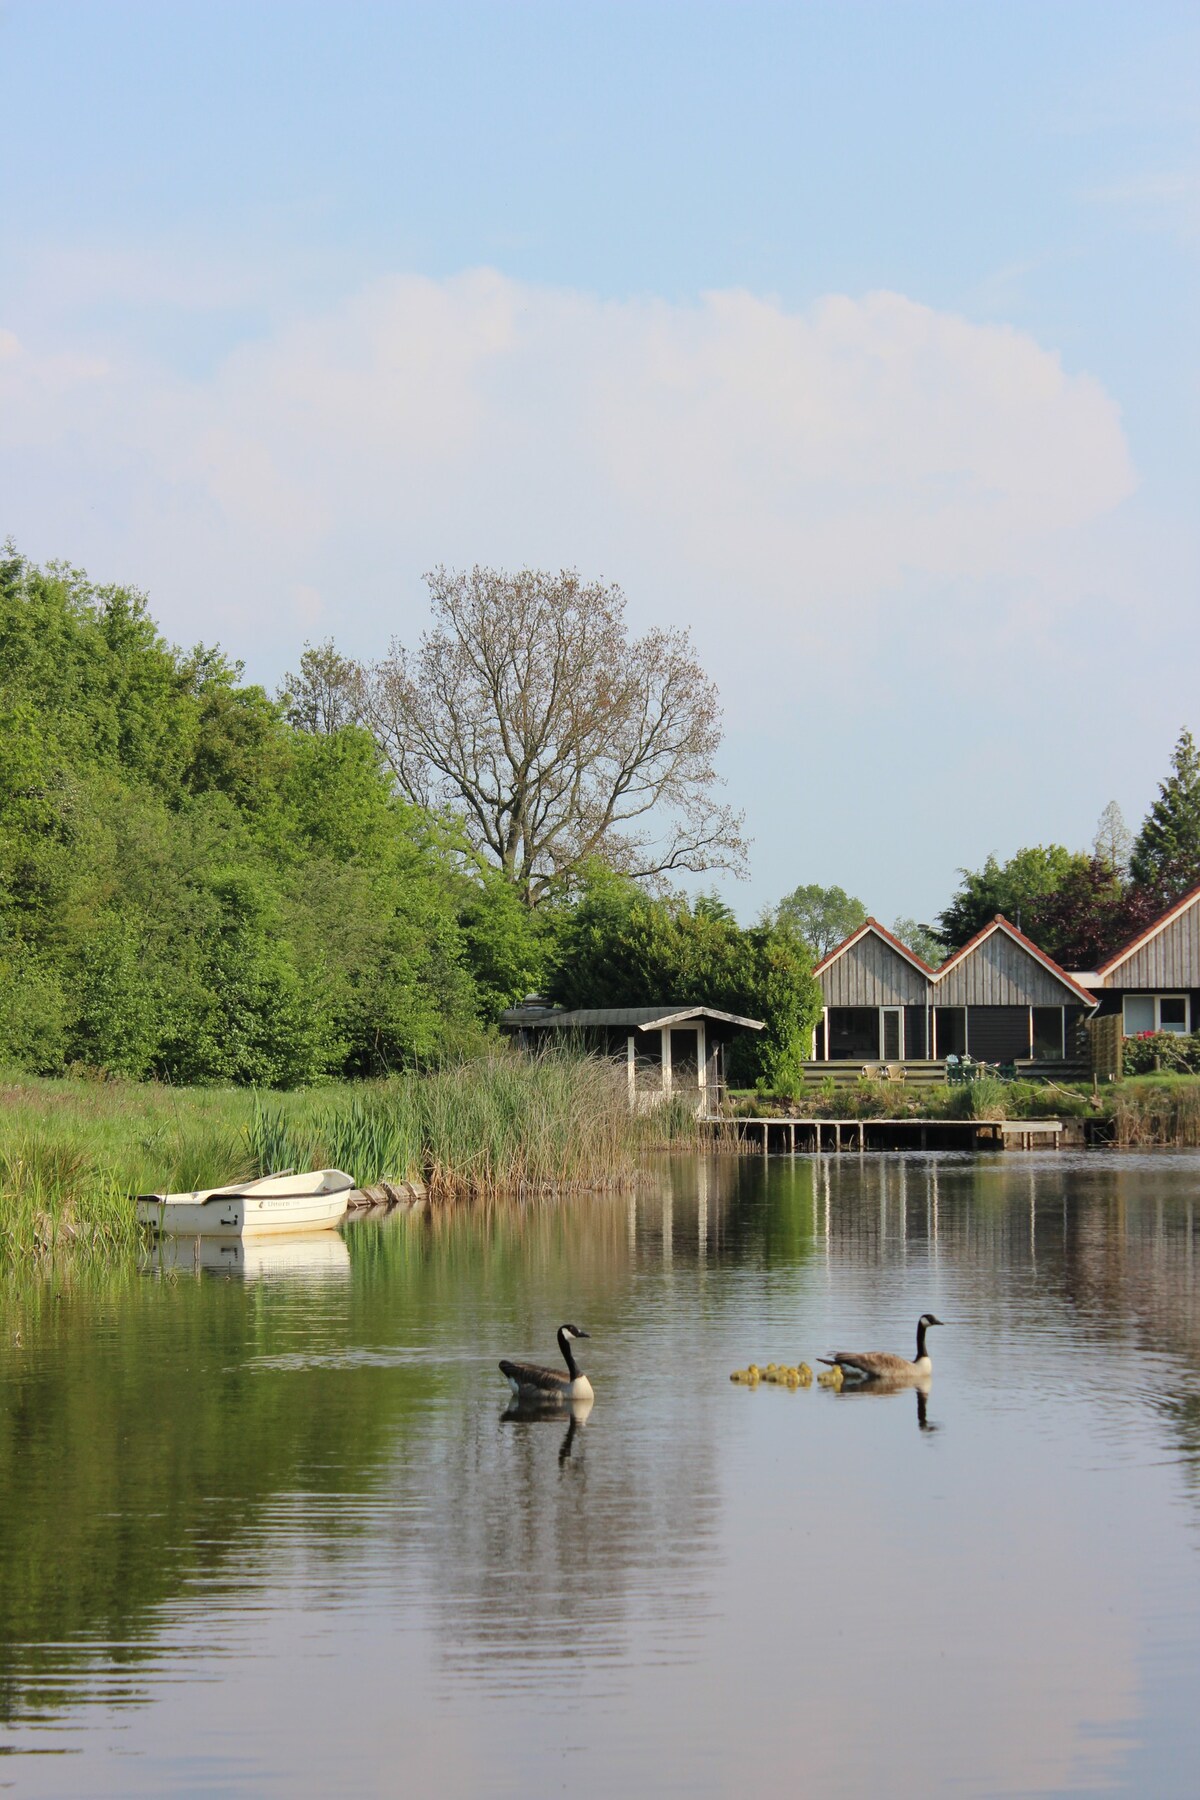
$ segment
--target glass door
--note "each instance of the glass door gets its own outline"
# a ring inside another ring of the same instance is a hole
[[[886,1007],[882,1010],[882,1057],[884,1061],[900,1061],[903,1056],[902,1010],[898,1007]]]

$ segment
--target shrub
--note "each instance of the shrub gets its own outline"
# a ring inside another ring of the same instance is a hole
[[[1158,1031],[1124,1039],[1123,1066],[1125,1075],[1137,1075],[1157,1072],[1200,1073],[1200,1032],[1186,1036]]]

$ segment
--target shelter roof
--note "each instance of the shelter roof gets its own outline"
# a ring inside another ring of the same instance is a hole
[[[566,1031],[608,1027],[629,1030],[651,1031],[703,1019],[721,1022],[752,1030],[764,1030],[764,1022],[711,1007],[660,1003],[635,1007],[567,1010],[556,1008],[516,1007],[501,1014],[501,1024],[512,1027]]]

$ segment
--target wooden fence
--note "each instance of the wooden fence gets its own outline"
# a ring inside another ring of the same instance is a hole
[[[1121,1013],[1113,1013],[1092,1018],[1088,1023],[1092,1075],[1099,1080],[1121,1080],[1123,1073],[1123,1019]]]

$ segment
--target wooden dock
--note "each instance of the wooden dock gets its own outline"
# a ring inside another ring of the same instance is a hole
[[[929,1119],[762,1118],[743,1117],[705,1120],[706,1124],[725,1136],[732,1134],[739,1148],[750,1154],[838,1153],[889,1150],[943,1150],[1060,1149],[1064,1139],[1064,1121],[1057,1119],[1017,1120]]]

